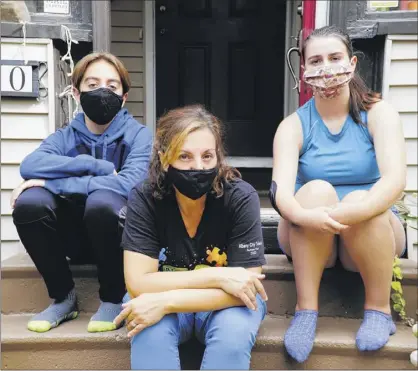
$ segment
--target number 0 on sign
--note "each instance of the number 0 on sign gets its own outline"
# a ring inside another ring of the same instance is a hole
[[[39,97],[39,62],[33,61],[26,62],[18,60],[1,60],[1,95],[4,97],[16,97],[35,98]]]
[[[1,65],[1,92],[25,92],[27,93],[32,92],[32,73],[33,71],[32,66],[21,66]]]

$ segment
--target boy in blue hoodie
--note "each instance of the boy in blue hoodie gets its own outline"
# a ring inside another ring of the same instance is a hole
[[[75,67],[72,78],[74,96],[81,105],[84,113],[79,113],[69,125],[46,138],[39,148],[25,158],[20,167],[21,176],[25,180],[12,194],[13,219],[22,242],[44,280],[53,303],[47,309],[33,317],[28,324],[28,330],[44,333],[64,321],[76,318],[78,314],[77,300],[71,271],[66,256],[75,261],[86,258],[91,250],[98,271],[100,306],[89,322],[88,332],[110,331],[116,329],[113,320],[121,310],[121,303],[125,292],[122,251],[120,247],[121,231],[119,214],[126,204],[129,191],[147,176],[153,136],[146,127],[138,123],[127,110],[122,108],[127,98],[130,85],[128,72],[119,59],[109,53],[95,53],[85,56]]]

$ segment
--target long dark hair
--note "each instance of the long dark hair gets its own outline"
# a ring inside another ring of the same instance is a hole
[[[361,117],[361,111],[367,111],[371,108],[373,104],[379,102],[381,99],[381,94],[373,91],[367,86],[356,70],[353,77],[349,83],[350,95],[349,108],[349,112],[354,121],[358,124],[363,124]],[[316,29],[307,37],[303,44],[302,53],[303,62],[305,59],[305,52],[307,44],[314,38],[334,37],[343,42],[346,47],[348,55],[350,59],[354,56],[354,52],[351,40],[348,34],[341,29],[333,25]]]
[[[171,110],[158,119],[156,133],[150,165],[148,184],[150,185],[155,198],[160,199],[166,194],[170,192],[170,188],[165,180],[166,168],[177,159],[186,138],[189,134],[197,130],[206,128],[210,130],[215,137],[216,147],[218,174],[213,183],[213,191],[217,197],[223,196],[223,182],[242,177],[238,170],[226,164],[224,144],[222,139],[223,135],[221,121],[202,106],[200,105],[190,105]]]

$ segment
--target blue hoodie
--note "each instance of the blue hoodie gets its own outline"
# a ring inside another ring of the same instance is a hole
[[[147,176],[152,144],[152,135],[148,128],[138,122],[123,108],[115,117],[112,122],[103,134],[92,134],[86,126],[83,113],[79,113],[67,127],[58,130],[43,141],[39,148],[25,158],[20,167],[21,176],[25,179],[46,179],[45,188],[55,194],[64,196],[77,194],[86,196],[97,190],[110,190],[127,197],[133,187]],[[114,174],[115,169],[118,174]]]

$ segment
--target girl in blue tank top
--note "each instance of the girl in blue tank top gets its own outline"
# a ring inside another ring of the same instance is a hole
[[[289,354],[299,362],[306,361],[313,347],[318,313],[318,296],[320,281],[324,268],[334,266],[337,256],[347,270],[360,271],[365,287],[364,318],[356,337],[357,348],[361,351],[376,350],[384,346],[396,329],[391,317],[390,298],[393,259],[395,254],[401,257],[405,244],[405,234],[402,224],[391,209],[404,190],[406,177],[406,166],[404,138],[399,115],[388,103],[381,100],[380,95],[369,90],[356,72],[357,57],[353,55],[352,44],[347,34],[334,26],[327,26],[313,31],[305,41],[302,56],[304,63],[304,81],[312,88],[314,97],[279,125],[274,141],[274,157],[273,178],[270,196],[272,204],[282,217],[278,230],[279,246],[294,263],[297,292],[297,302],[295,315],[285,335],[284,343]]]

